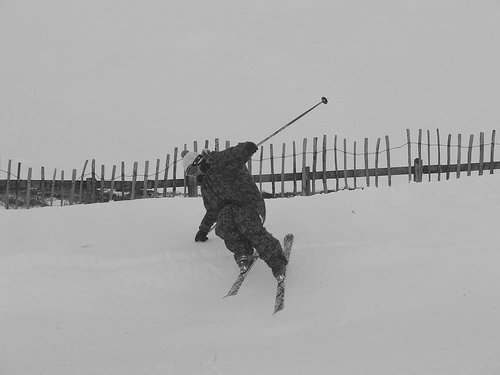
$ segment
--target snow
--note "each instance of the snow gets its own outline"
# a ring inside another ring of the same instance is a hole
[[[273,316],[275,282],[269,269],[259,260],[236,297],[222,299],[236,277],[237,268],[222,241],[212,234],[206,244],[192,241],[204,212],[200,198],[164,198],[102,204],[20,210],[0,210],[1,245],[0,254],[0,374],[104,374],[109,375],[144,374],[500,374],[500,250],[498,244],[500,181],[499,174],[430,183],[411,184],[286,199],[267,200],[267,229],[279,238],[292,231],[295,238],[288,274],[285,310]]]

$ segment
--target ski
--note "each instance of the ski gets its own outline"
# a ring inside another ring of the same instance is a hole
[[[241,272],[236,279],[229,291],[224,297],[225,298],[231,296],[233,296],[237,294],[240,288],[246,277],[258,258],[258,255],[255,255],[253,260],[249,267],[245,272]]]
[[[278,313],[280,311],[284,308],[285,289],[286,275],[286,270],[283,281],[277,283],[277,289],[275,301],[274,314]],[[293,234],[287,234],[284,239],[284,247],[283,249],[286,257],[288,261],[289,260],[294,238]]]

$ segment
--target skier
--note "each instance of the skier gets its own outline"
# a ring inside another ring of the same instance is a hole
[[[195,242],[205,242],[212,226],[216,221],[215,234],[223,239],[228,250],[232,252],[241,273],[246,272],[253,261],[254,247],[260,258],[266,262],[278,282],[283,280],[287,261],[279,241],[268,232],[263,225],[265,220],[265,203],[245,164],[259,148],[252,142],[246,142],[219,152],[204,149],[201,154],[195,152],[183,151],[182,155],[186,176],[194,177],[200,183],[203,201],[206,211],[195,237]]]

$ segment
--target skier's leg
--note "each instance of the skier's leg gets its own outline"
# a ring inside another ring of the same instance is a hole
[[[227,249],[232,252],[236,262],[242,271],[245,271],[249,266],[253,258],[254,251],[251,242],[239,232],[234,221],[233,205],[228,205],[222,209],[219,215],[216,230],[217,235],[224,240]]]
[[[224,241],[226,246],[228,250],[232,252],[236,263],[238,266],[241,272],[245,272],[249,269],[254,258],[253,255],[254,251],[252,245],[249,240],[243,237],[239,232],[235,231],[226,234]]]
[[[254,250],[250,241],[238,233],[235,233],[234,236],[227,237],[224,241],[227,249],[232,252],[236,263],[246,265],[250,263],[253,258],[253,254]]]
[[[270,233],[266,229],[263,225],[258,214],[255,210],[241,208],[236,215],[235,213],[235,220],[236,226],[243,236],[249,240],[251,244],[257,251],[261,259],[265,261],[272,270],[274,275],[283,274],[287,261],[280,242]]]
[[[283,252],[280,241],[275,238],[263,226],[262,229],[256,230],[251,233],[250,238],[251,243],[256,249],[261,259],[265,261],[272,270],[275,277],[284,273],[287,264],[287,260]]]

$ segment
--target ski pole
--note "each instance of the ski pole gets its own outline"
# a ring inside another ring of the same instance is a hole
[[[314,109],[321,104],[327,104],[328,102],[327,98],[326,97],[322,97],[320,102],[315,105],[294,119],[273,133],[261,141],[256,145],[257,147],[261,145],[273,137],[286,128],[291,125],[298,120]]]

